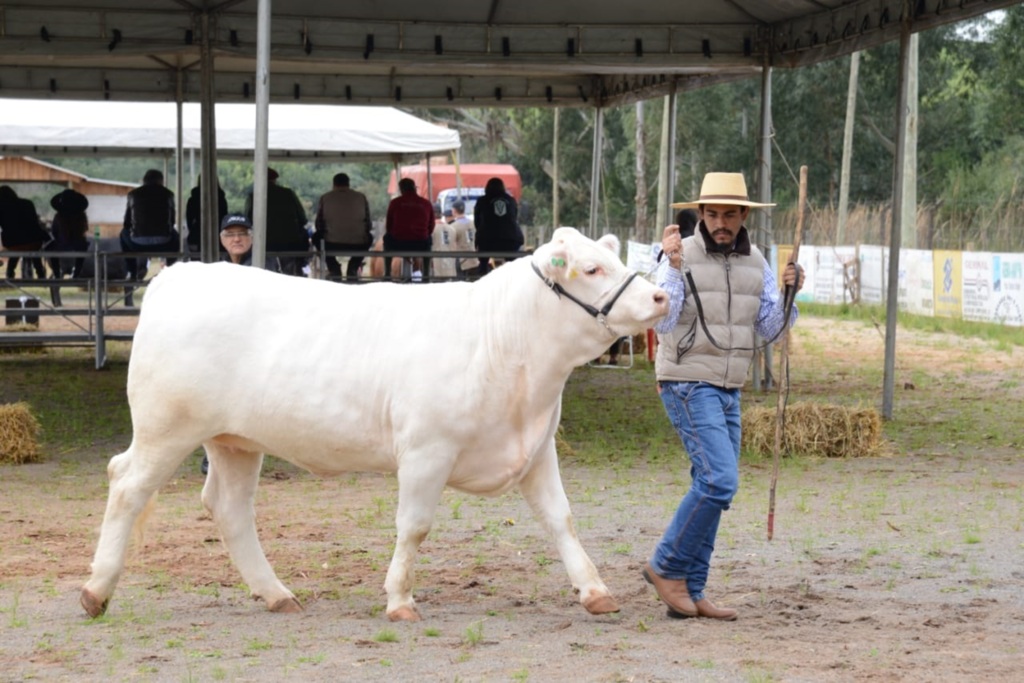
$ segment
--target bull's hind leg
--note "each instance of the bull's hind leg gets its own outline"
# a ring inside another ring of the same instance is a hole
[[[104,613],[125,565],[126,554],[133,528],[145,521],[143,511],[159,489],[174,473],[194,447],[166,446],[160,448],[144,447],[135,439],[128,450],[112,458],[108,464],[109,492],[106,510],[94,559],[90,578],[83,587],[80,598],[82,606],[92,618]],[[141,535],[141,528],[136,528],[137,535]]]
[[[557,461],[554,438],[549,446],[520,483],[519,487],[534,513],[553,537],[572,584],[579,593],[581,604],[592,614],[603,614],[620,611],[617,604],[600,577],[599,573],[580,543],[575,531],[570,508],[561,479]]]
[[[204,444],[210,464],[208,476],[202,492],[202,502],[217,524],[230,555],[254,597],[262,598],[272,612],[301,612],[301,606],[290,590],[281,583],[265,556],[259,541],[255,523],[254,501],[263,458],[261,453],[209,442]]]

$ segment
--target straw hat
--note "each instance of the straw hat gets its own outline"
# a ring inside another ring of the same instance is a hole
[[[774,202],[768,204],[749,201],[744,176],[740,173],[709,172],[704,177],[699,198],[690,202],[673,203],[671,208],[696,208],[702,204],[723,204],[759,208],[775,206]]]

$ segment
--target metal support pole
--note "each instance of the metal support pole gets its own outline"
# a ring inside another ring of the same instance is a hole
[[[94,245],[94,263],[93,292],[95,307],[95,369],[99,370],[104,367],[106,358],[104,331],[104,313],[107,281],[106,272],[107,263],[105,257],[101,252],[98,239]]]
[[[177,123],[176,138],[175,167],[176,219],[179,236],[179,251],[187,251],[185,216],[185,207],[183,165],[183,73],[180,67],[176,73],[176,115]]]
[[[252,257],[252,264],[257,267],[264,268],[266,263],[267,173],[269,155],[268,150],[269,104],[269,64],[270,42],[271,0],[259,0],[257,10],[257,32],[256,95],[256,121],[253,178],[253,225],[254,233]]]
[[[886,324],[882,411],[883,419],[890,420],[893,416],[896,334],[898,306],[898,286],[902,225],[904,166],[906,162],[906,121],[908,110],[908,74],[910,67],[910,47],[911,39],[909,13],[901,25],[899,61],[896,155],[894,165],[892,226],[890,237],[888,284],[886,303]]]
[[[766,55],[762,70],[760,126],[760,150],[757,170],[759,203],[771,203],[772,183],[772,126],[771,97],[772,91],[771,68],[769,59]],[[768,345],[762,352],[755,352],[754,356],[752,381],[755,390],[769,390],[773,386],[771,370],[773,361],[772,347]],[[758,211],[758,227],[755,234],[755,242],[766,256],[770,253],[769,249],[774,243],[771,207],[767,207]],[[762,384],[762,363],[763,365],[764,380]]]
[[[209,13],[203,12],[202,17],[201,68],[201,147],[200,151],[201,183],[200,193],[201,205],[201,260],[206,263],[214,262],[219,259],[218,220],[218,192],[214,90],[214,67],[212,51],[212,22]]]
[[[553,129],[552,152],[552,231],[561,226],[560,220],[559,155],[560,115],[560,108],[554,108]]]
[[[597,238],[597,222],[598,204],[600,193],[600,182],[602,158],[603,136],[603,108],[596,107],[595,114],[593,140],[592,170],[590,208],[588,235],[592,240]]]
[[[654,234],[656,238],[660,238],[660,234],[664,226],[675,222],[675,217],[670,205],[673,199],[676,177],[677,147],[676,143],[677,137],[677,83],[673,81],[670,91],[666,98],[666,104],[664,114],[667,118],[666,181],[666,199],[659,208],[667,212],[665,221],[657,225]]]

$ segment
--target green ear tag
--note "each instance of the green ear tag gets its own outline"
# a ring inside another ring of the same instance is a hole
[[[561,258],[551,258],[551,265],[559,267],[564,267],[566,264],[565,260]]]

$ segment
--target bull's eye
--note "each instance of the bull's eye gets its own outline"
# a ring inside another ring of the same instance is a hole
[[[592,266],[585,269],[584,271],[587,276],[591,276],[595,275],[599,272],[600,268],[596,266]]]

